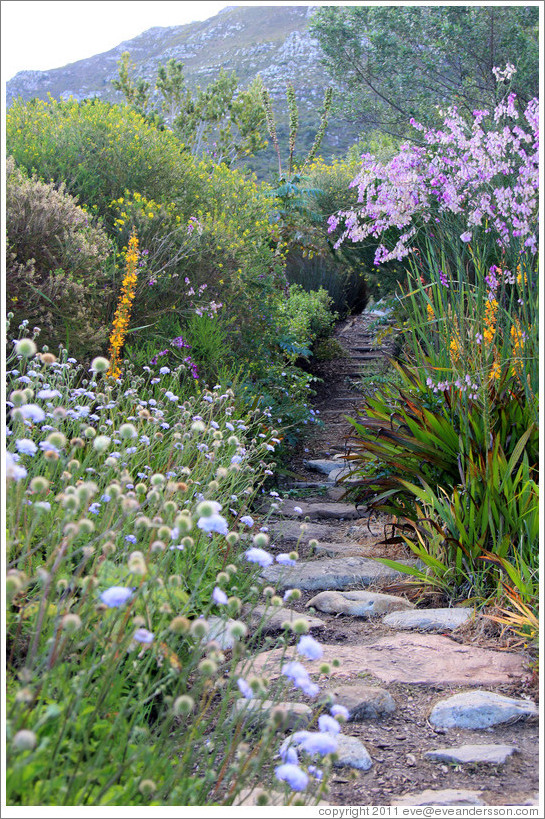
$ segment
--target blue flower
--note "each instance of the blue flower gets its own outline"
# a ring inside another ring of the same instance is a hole
[[[100,509],[101,504],[97,502],[90,504],[88,511],[92,514],[98,514]]]
[[[275,776],[280,781],[285,781],[293,791],[303,791],[306,787],[309,781],[308,775],[300,768],[296,765],[291,763],[285,763],[275,768]]]
[[[240,691],[244,698],[248,699],[252,699],[254,695],[253,691],[249,684],[242,678],[237,679],[237,685]]]
[[[338,745],[336,737],[330,734],[318,732],[306,731],[298,731],[291,738],[301,749],[312,755],[319,754],[324,755],[336,752]]]
[[[320,659],[323,655],[323,648],[314,638],[309,635],[302,636],[297,645],[297,651],[309,660],[313,660]]]
[[[213,591],[212,596],[213,601],[218,605],[223,605],[227,604],[228,600],[227,596],[223,590],[216,586]]]
[[[130,588],[117,586],[113,586],[101,593],[100,596],[101,601],[106,605],[113,608],[122,606],[129,600],[133,593],[133,592]]]
[[[335,704],[330,708],[330,712],[334,717],[338,716],[342,716],[347,722],[349,718],[349,710],[344,706],[339,704]]]
[[[134,535],[126,535],[125,537],[125,541],[126,541],[133,544],[136,543],[137,539]]]
[[[32,421],[34,423],[40,423],[45,420],[45,413],[43,409],[37,405],[33,404],[26,404],[18,408],[18,412],[24,419]]]
[[[279,564],[291,566],[292,565],[296,565],[296,561],[290,557],[290,555],[286,553],[281,553],[276,556],[276,560]]]
[[[264,568],[270,566],[273,562],[273,557],[269,553],[262,549],[257,547],[252,547],[244,553],[246,559],[250,562],[257,563]]]
[[[137,642],[145,644],[149,644],[153,642],[154,637],[153,633],[144,628],[137,628],[133,635],[133,640]]]
[[[319,717],[318,722],[320,732],[335,735],[340,732],[340,726],[336,719],[326,714],[323,714]]]
[[[32,456],[36,453],[37,449],[35,442],[29,439],[20,439],[16,441],[16,447],[19,452],[23,454]]]
[[[218,514],[212,514],[214,515],[199,518],[197,525],[201,530],[209,533],[216,532],[224,535],[228,535],[228,527],[225,518]]]
[[[240,518],[240,523],[241,523],[248,526],[248,527],[252,527],[254,524],[254,519],[249,515],[245,515]]]

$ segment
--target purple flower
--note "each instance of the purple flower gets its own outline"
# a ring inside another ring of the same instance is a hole
[[[240,523],[241,523],[251,528],[254,524],[254,519],[249,515],[245,515],[240,518]]]
[[[200,529],[208,533],[216,532],[220,534],[227,535],[228,533],[228,527],[225,518],[218,514],[212,514],[214,515],[199,518],[197,525]]]
[[[213,591],[212,596],[213,601],[218,605],[223,605],[227,604],[228,600],[227,596],[223,590],[216,586]]]
[[[262,549],[257,547],[250,547],[244,554],[247,560],[253,563],[257,563],[264,568],[270,566],[273,562],[273,557],[269,553]]]
[[[460,235],[460,239],[465,243],[467,243],[471,241],[472,237],[472,233],[468,231],[466,231]]]
[[[337,735],[340,731],[340,725],[337,720],[330,716],[326,714],[321,714],[318,721],[320,732],[329,734],[333,735]]]
[[[17,412],[26,420],[30,420],[34,423],[41,423],[45,418],[45,413],[43,409],[37,405],[33,404],[25,404],[18,408]]]
[[[248,699],[252,699],[254,695],[253,691],[249,684],[242,678],[238,678],[237,685],[240,691],[244,698]]]
[[[133,640],[137,642],[145,644],[149,644],[153,642],[154,637],[153,633],[144,628],[138,628],[133,635]]]
[[[320,659],[323,655],[323,648],[314,638],[309,635],[302,636],[297,645],[297,651],[308,659],[313,660]]]
[[[349,710],[345,706],[338,704],[334,704],[330,709],[330,713],[334,716],[340,716],[344,717],[344,719],[348,721],[349,717]]]
[[[16,441],[16,448],[21,454],[33,456],[37,451],[37,447],[35,443],[30,439],[20,439]]]
[[[280,781],[285,781],[293,791],[303,791],[306,787],[309,781],[308,775],[300,768],[297,765],[289,763],[285,763],[275,768],[275,776]]]
[[[293,566],[291,565],[296,565],[296,561],[290,557],[290,555],[286,553],[281,553],[276,556],[276,560],[279,564],[284,565]]]
[[[122,606],[129,600],[133,593],[133,592],[130,588],[117,586],[113,586],[101,593],[100,598],[103,603],[109,607],[114,608]]]
[[[305,731],[298,731],[292,737],[293,741],[303,750],[312,755],[318,754],[323,755],[336,752],[338,745],[336,737],[328,733]]]
[[[125,541],[131,543],[131,544],[135,544],[137,540],[136,536],[132,535],[126,535],[125,537]]]
[[[14,480],[18,481],[27,476],[27,471],[24,466],[19,466],[16,460],[16,456],[9,452],[6,452],[6,478],[9,479],[10,478]]]

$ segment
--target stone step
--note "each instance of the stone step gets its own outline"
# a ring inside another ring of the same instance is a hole
[[[316,617],[308,615],[301,615],[301,613],[285,607],[267,606],[263,604],[254,606],[247,605],[242,608],[242,616],[250,626],[253,632],[259,630],[266,634],[281,631],[284,629],[286,623],[293,624],[294,620],[302,619],[306,620],[309,630],[323,629],[326,625],[324,621]]]
[[[261,576],[265,581],[274,585],[279,589],[296,588],[308,591],[335,590],[343,590],[355,585],[364,586],[393,582],[404,576],[401,572],[390,568],[374,560],[361,557],[354,556],[341,558],[328,558],[298,561],[295,566],[286,566],[277,564],[269,566],[261,572]],[[416,566],[416,560],[398,561],[410,566]]]
[[[323,650],[321,662],[330,664],[329,680],[347,683],[368,674],[385,683],[399,683],[430,686],[465,686],[469,687],[511,685],[517,680],[527,679],[526,660],[523,654],[462,645],[445,636],[421,634],[396,634],[370,643],[345,645],[321,643]],[[300,662],[310,674],[317,673],[316,663],[307,660],[298,653],[296,646],[261,652],[251,658],[251,673],[266,676],[271,680],[280,678],[282,665],[292,659]],[[501,712],[501,721],[505,723],[509,719],[537,718],[537,708],[532,701],[517,700],[515,706],[507,705]],[[449,706],[448,712],[444,708],[436,713],[442,727],[449,728],[454,708]],[[480,700],[483,714],[492,703]],[[475,691],[458,697],[487,694],[488,692]],[[489,694],[493,698],[508,699],[495,694]],[[338,666],[332,665],[334,659],[340,661]],[[459,727],[466,727],[466,718]]]
[[[348,503],[319,501],[315,502],[301,501],[285,500],[277,504],[278,508],[272,510],[272,514],[275,516],[281,515],[285,517],[301,519],[302,522],[306,517],[312,520],[353,520],[367,517],[366,513],[357,509],[354,504]],[[337,469],[330,474],[334,474],[339,470]]]
[[[406,612],[397,611],[386,615],[383,619],[384,624],[399,630],[405,630],[416,629],[428,631],[436,631],[453,630],[465,624],[475,617],[475,612],[470,608],[431,608]]]

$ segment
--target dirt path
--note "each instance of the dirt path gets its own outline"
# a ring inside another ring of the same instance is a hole
[[[448,609],[432,599],[413,605],[400,585],[401,576],[372,559],[392,554],[381,542],[388,519],[369,516],[341,500],[341,489],[334,484],[340,473],[349,426],[343,416],[352,412],[362,395],[354,383],[363,367],[380,377],[394,342],[390,335],[380,344],[372,328],[382,316],[366,312],[339,325],[336,335],[347,355],[323,366],[324,382],[314,402],[325,424],[293,455],[290,475],[279,488],[281,497],[269,499],[262,510],[271,535],[272,551],[285,552],[297,547],[300,557],[295,566],[272,565],[261,574],[281,594],[292,588],[300,589],[301,599],[287,603],[292,612],[318,618],[311,631],[325,649],[322,661],[307,661],[293,651],[293,658],[301,661],[321,689],[319,698],[309,698],[296,688],[288,688],[283,695],[288,702],[306,703],[312,710],[326,696],[349,709],[350,719],[343,726],[328,801],[332,805],[537,805],[539,782],[537,692],[527,657],[500,640],[496,626],[470,609]],[[271,650],[256,654],[255,668],[271,674],[278,656]],[[315,673],[324,660],[331,663],[328,674]],[[410,562],[410,554],[399,554],[394,556]]]

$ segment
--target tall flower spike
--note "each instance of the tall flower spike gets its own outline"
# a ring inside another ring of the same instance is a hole
[[[138,273],[138,262],[139,258],[138,239],[134,230],[130,236],[125,260],[126,270],[116,311],[114,318],[112,331],[110,337],[110,346],[109,351],[110,365],[107,375],[119,379],[121,372],[121,353],[130,319],[131,311],[136,292],[136,285]]]

